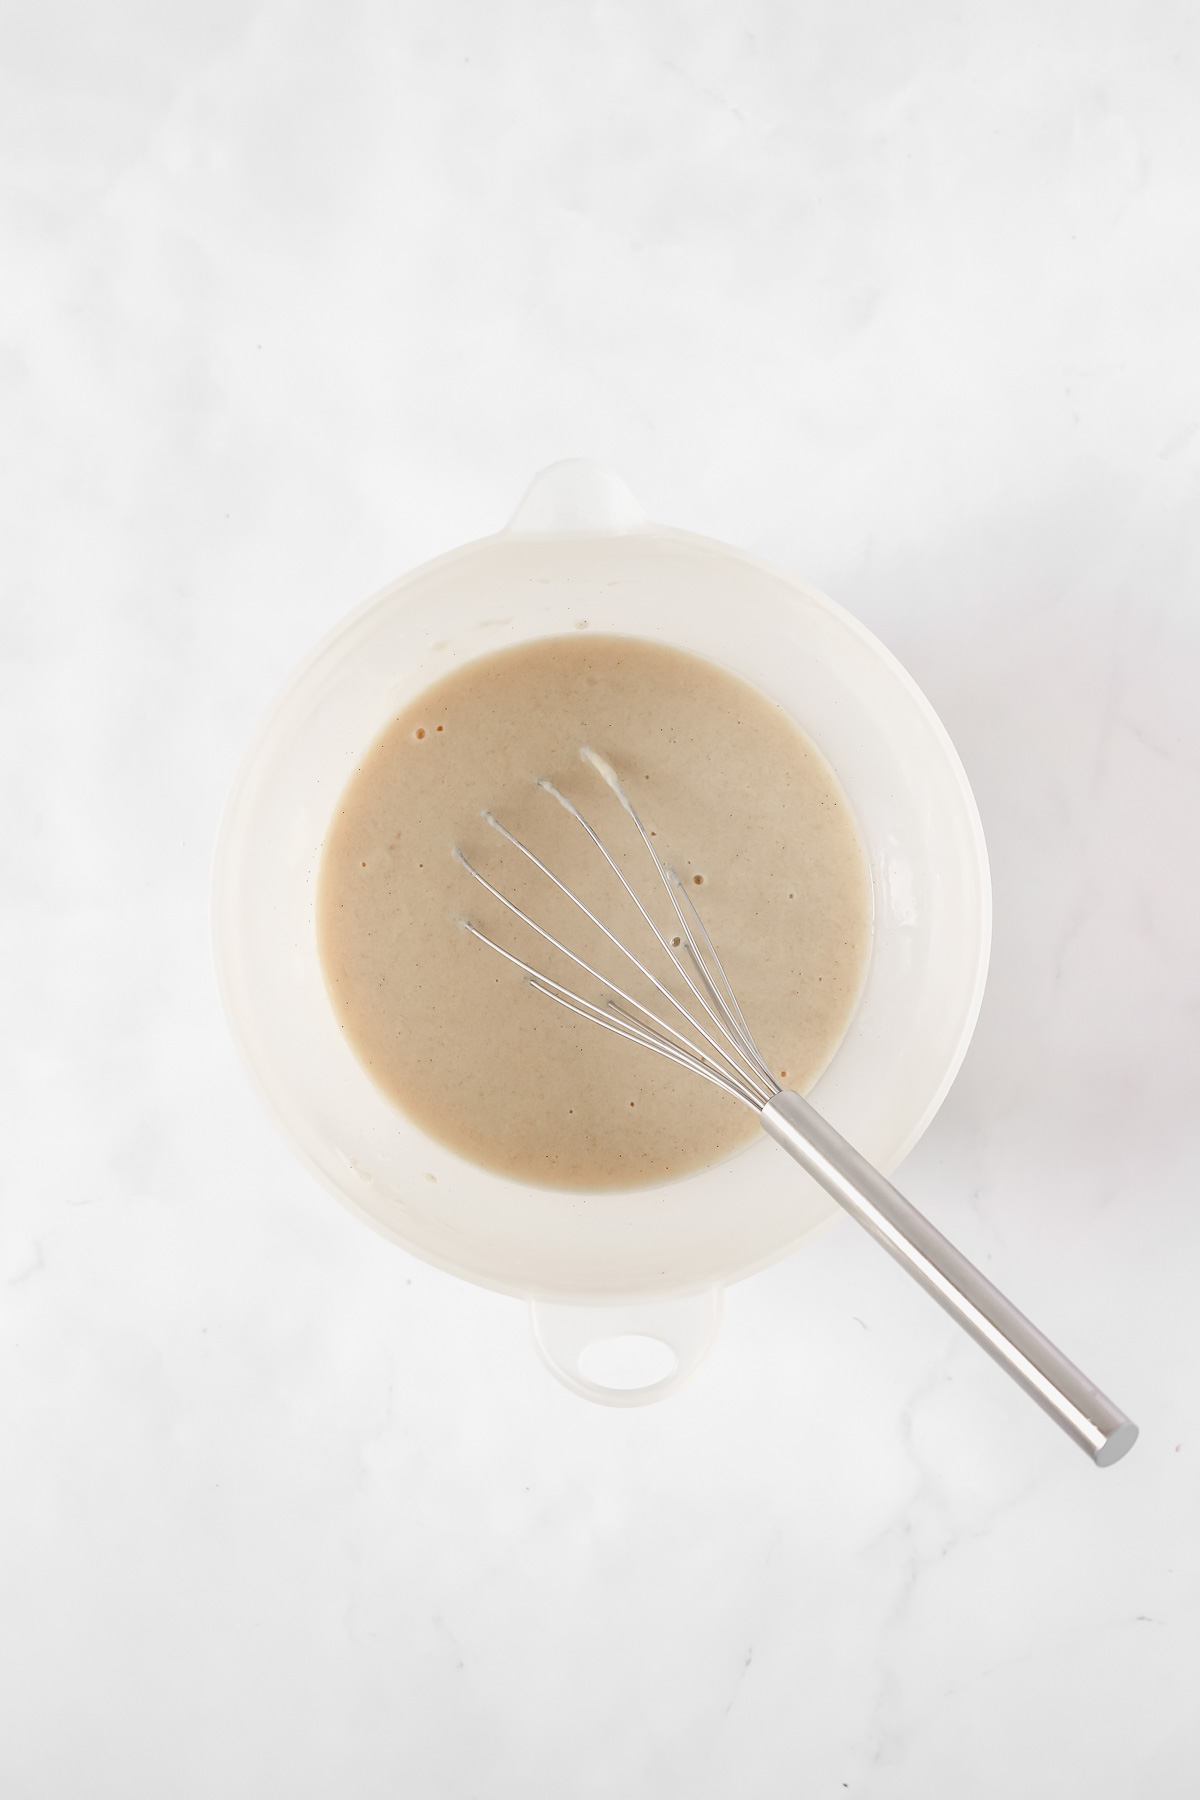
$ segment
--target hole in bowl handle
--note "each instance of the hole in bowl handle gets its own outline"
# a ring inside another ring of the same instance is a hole
[[[532,1333],[539,1355],[556,1378],[573,1393],[597,1403],[618,1406],[646,1405],[669,1397],[684,1386],[708,1355],[719,1333],[722,1313],[722,1290],[718,1287],[684,1298],[615,1306],[569,1305],[535,1300],[530,1303]],[[587,1352],[610,1339],[647,1337],[666,1345],[675,1355],[675,1367],[663,1378],[639,1387],[607,1386],[589,1376],[582,1365]]]

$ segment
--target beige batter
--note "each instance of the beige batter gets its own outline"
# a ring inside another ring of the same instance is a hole
[[[321,963],[333,1006],[352,1049],[381,1089],[429,1134],[471,1160],[523,1182],[594,1190],[662,1183],[718,1161],[758,1134],[756,1115],[697,1076],[578,1017],[531,989],[522,974],[458,925],[464,916],[531,965],[602,1004],[607,993],[484,892],[452,858],[455,845],[492,884],[627,992],[664,1004],[586,919],[481,818],[485,808],[540,856],[671,986],[666,958],[578,824],[534,782],[549,778],[593,824],[670,938],[680,929],[646,851],[615,797],[578,753],[587,744],[614,766],[665,862],[684,878],[762,1050],[783,1084],[805,1092],[824,1068],[844,1033],[859,993],[870,940],[870,892],[866,865],[844,796],[827,762],[781,710],[736,676],[691,654],[635,638],[578,636],[542,640],[481,658],[430,687],[373,742],[342,796],[322,854],[317,919]]]

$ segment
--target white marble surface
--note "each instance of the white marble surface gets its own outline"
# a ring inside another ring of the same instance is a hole
[[[3,515],[4,1198],[0,1212],[0,1788],[8,1800],[608,1800],[1011,1800],[1184,1800],[1200,1791],[1200,1557],[1197,676],[1200,672],[1200,25],[1177,3],[819,4],[272,3],[45,0],[0,23]],[[209,971],[209,854],[223,797],[255,718],[310,641],[387,578],[504,520],[535,468],[577,453],[616,467],[653,515],[760,552],[831,591],[897,651],[942,713],[974,781],[993,855],[997,926],[991,985],[964,1073],[902,1177],[905,1187],[1141,1421],[1132,1457],[1099,1474],[848,1223],[729,1295],[722,1344],[687,1392],[662,1407],[615,1413],[571,1398],[534,1361],[522,1305],[451,1280],[373,1238],[310,1182],[259,1112],[226,1036]]]

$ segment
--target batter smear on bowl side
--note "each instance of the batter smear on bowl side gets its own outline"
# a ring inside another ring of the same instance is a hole
[[[638,992],[639,978],[592,924],[480,816],[486,809],[582,893],[619,939],[650,947],[654,941],[616,879],[569,814],[535,786],[548,779],[588,817],[665,931],[672,915],[621,805],[578,755],[589,744],[615,767],[665,861],[688,887],[768,1062],[784,1085],[806,1092],[831,1058],[847,1027],[863,981],[870,941],[870,881],[857,830],[835,775],[813,744],[777,705],[729,671],[681,649],[623,636],[538,639],[472,662],[423,692],[374,740],[340,798],[323,850],[317,901],[318,950],[330,1000],[351,1049],[380,1089],[432,1137],[503,1176],[532,1184],[591,1191],[658,1184],[709,1166],[760,1135],[754,1115],[689,1072],[581,1020],[530,989],[522,974],[459,928],[464,916],[531,965],[601,1002],[606,992],[483,892],[453,860],[456,846],[505,894],[613,982]]]

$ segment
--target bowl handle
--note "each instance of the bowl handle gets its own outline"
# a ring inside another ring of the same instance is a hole
[[[558,1304],[537,1300],[530,1302],[531,1324],[537,1351],[556,1378],[577,1395],[602,1404],[617,1406],[644,1405],[669,1397],[685,1385],[709,1353],[719,1332],[722,1310],[722,1289],[715,1287],[700,1294],[676,1299],[616,1306]],[[646,1355],[663,1345],[673,1355],[675,1365],[660,1376],[641,1381],[639,1365],[645,1366]],[[602,1367],[589,1374],[586,1365],[592,1351],[598,1352]],[[604,1380],[603,1360],[609,1362],[609,1380]]]
[[[646,529],[648,518],[623,482],[608,470],[585,459],[567,459],[544,468],[534,478],[505,530],[505,535],[619,535]]]

